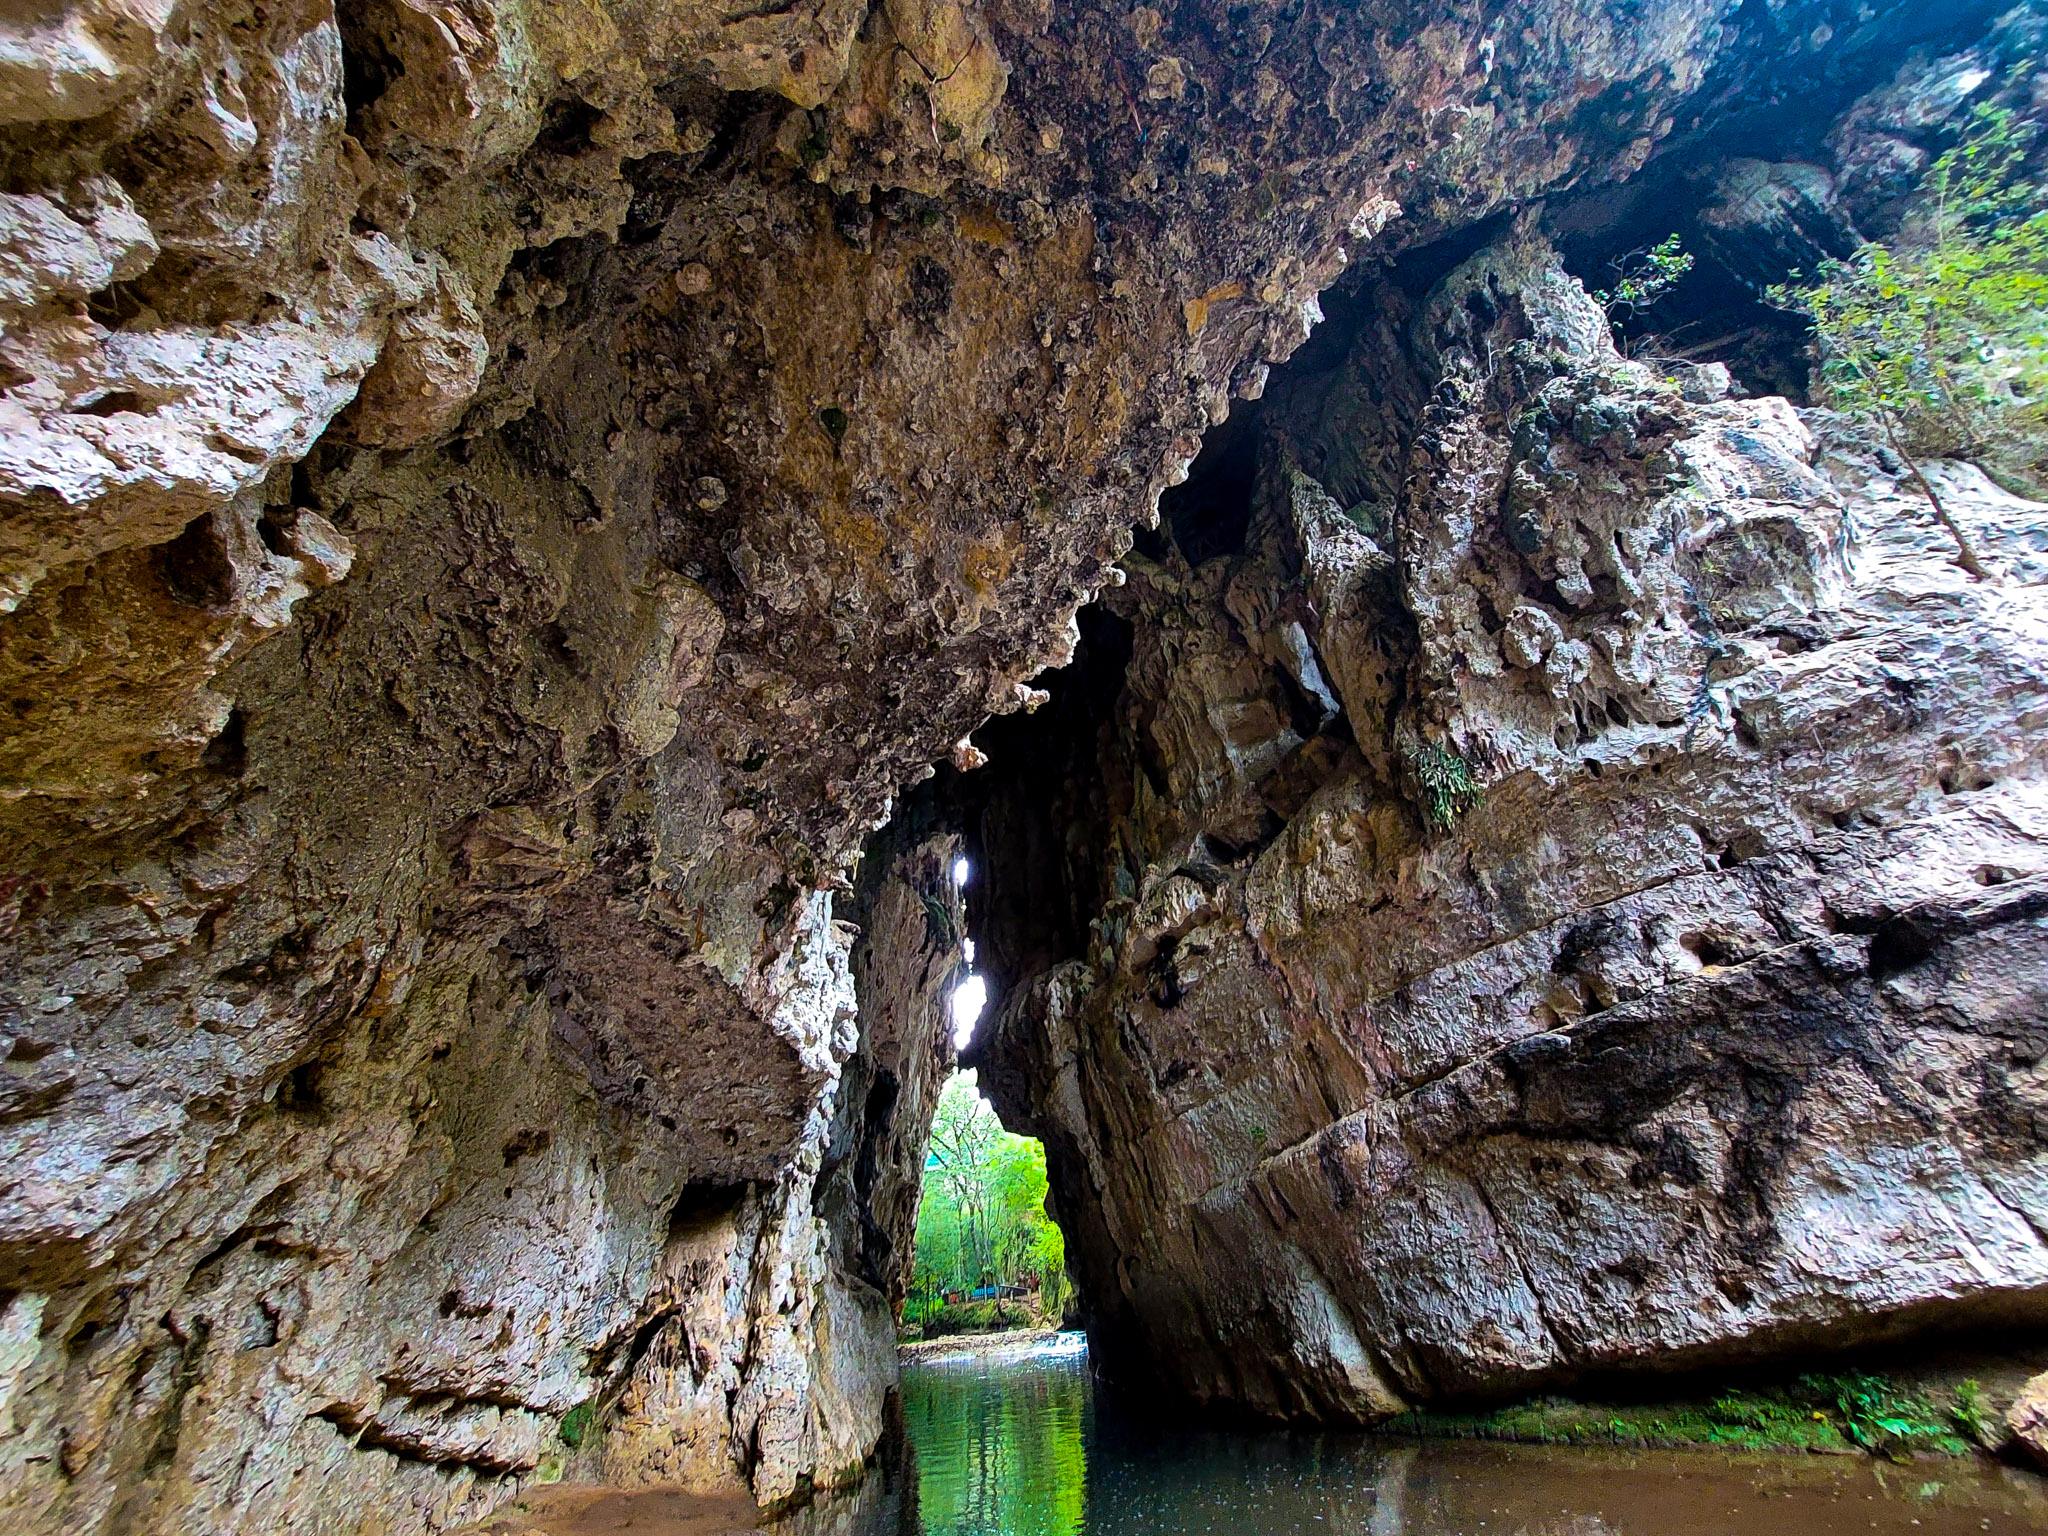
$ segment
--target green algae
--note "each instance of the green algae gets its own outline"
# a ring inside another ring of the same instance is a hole
[[[1971,1452],[1970,1422],[1977,1405],[1976,1383],[1963,1381],[1952,1388],[1905,1388],[1883,1375],[1808,1374],[1781,1385],[1731,1388],[1711,1397],[1652,1403],[1604,1403],[1549,1397],[1472,1411],[1415,1410],[1386,1422],[1384,1432],[1432,1438],[1482,1439],[1543,1444],[1673,1448],[1693,1447],[1804,1453],[1869,1453],[1898,1459],[1921,1452],[1956,1457]]]

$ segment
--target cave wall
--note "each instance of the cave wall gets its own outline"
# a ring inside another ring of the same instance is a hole
[[[1782,398],[1733,396],[1725,368],[1629,359],[1531,219],[1417,291],[1389,273],[1351,294],[1346,345],[1275,381],[1243,448],[1203,466],[1110,600],[1120,636],[1053,686],[1115,701],[1066,734],[1055,785],[990,783],[982,823],[991,878],[1033,849],[1015,831],[1040,804],[1068,831],[1060,900],[989,904],[990,951],[1021,957],[996,1024],[970,1054],[1008,1124],[1043,1136],[1098,1359],[1115,1374],[1274,1416],[1367,1421],[1416,1405],[1528,1392],[1582,1379],[1796,1358],[1946,1327],[2048,1325],[2048,814],[2039,722],[2048,716],[2048,512],[1960,464],[1930,470],[1997,570],[1976,581],[1900,464]],[[1086,936],[1062,954],[1038,911],[1080,909]]]
[[[1212,425],[1298,344],[1346,261],[1440,238],[1551,189],[1628,176],[1670,135],[1777,80],[1868,72],[1928,26],[1921,6],[1709,1],[1118,6],[906,0],[785,10],[694,1],[78,0],[0,19],[0,840],[0,1519],[21,1532],[414,1530],[458,1523],[557,1468],[745,1487],[769,1503],[851,1476],[881,1427],[889,1298],[943,1026],[929,1002],[950,961],[918,928],[933,849],[889,841],[856,877],[862,842],[936,757],[973,764],[970,730],[1035,698],[1027,679],[1072,654],[1073,620]],[[858,954],[854,921],[923,946],[909,955]]]

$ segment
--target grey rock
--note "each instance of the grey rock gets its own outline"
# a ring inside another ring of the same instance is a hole
[[[881,1430],[889,1337],[960,932],[936,804],[903,793],[1076,649],[1076,612],[1100,589],[1200,621],[1148,637],[1166,788],[1205,820],[1031,984],[1050,1035],[1092,1016],[1095,979],[1151,946],[1149,985],[1198,997],[1258,983],[1187,1062],[1192,1086],[1278,1060],[1281,1086],[1238,1084],[1276,1159],[1417,1061],[1468,1062],[1441,998],[1388,1018],[1389,1057],[1320,1082],[1271,990],[1326,957],[1297,936],[1364,889],[1394,896],[1327,978],[1332,999],[1434,974],[1429,942],[1503,945],[1629,893],[1571,886],[1547,862],[1485,869],[1486,896],[1425,850],[1403,795],[1455,748],[1486,786],[1477,819],[1525,808],[1573,847],[1641,804],[1620,868],[1679,871],[1752,834],[1787,858],[1795,914],[1812,919],[1816,805],[1847,818],[1838,884],[1865,926],[1912,880],[1991,934],[2025,878],[1952,902],[1944,858],[2031,872],[2028,841],[1992,812],[2021,783],[2032,659],[2002,649],[2040,551],[2004,543],[2006,597],[1953,592],[1934,539],[1873,545],[1889,586],[1852,585],[1834,545],[1842,516],[1789,408],[1687,405],[1602,357],[1603,317],[1524,241],[1527,439],[1491,405],[1432,403],[1416,387],[1484,385],[1486,263],[1467,268],[1457,304],[1380,316],[1389,423],[1419,417],[1515,508],[1515,539],[1403,430],[1330,434],[1319,499],[1269,476],[1270,548],[1301,555],[1299,585],[1246,577],[1256,642],[1233,636],[1215,577],[1114,573],[1209,426],[1274,383],[1346,265],[1424,248],[1556,188],[1627,177],[1691,109],[1811,62],[1821,33],[1715,0],[1543,0],[1507,32],[1439,1],[1241,19],[1205,0],[1137,29],[1122,8],[944,0],[749,11],[692,0],[556,5],[81,0],[0,20],[0,847],[0,1526],[26,1534],[446,1530],[557,1471],[738,1489],[769,1505],[854,1478]],[[1283,1340],[1310,1340],[1301,1389],[1211,1381],[1212,1395],[1379,1404],[1410,1388],[1342,1280],[1303,1252],[1287,1259]],[[1574,1018],[1682,964],[1698,925],[1673,908],[1651,954],[1590,945],[1543,992]],[[1773,765],[1790,789],[1683,815],[1711,782],[1609,804],[1656,753]],[[1723,558],[1704,588],[1734,648],[1705,683],[1666,523]],[[1541,686],[1495,632],[1516,572],[1558,590]],[[1278,824],[1295,855],[1248,925],[1216,871]],[[1169,1332],[1188,1301],[1146,1246],[1081,1222],[1081,1251],[1135,1255],[1128,1281]],[[1708,876],[1701,907],[1746,943],[1778,912],[1769,882]],[[1326,723],[1339,702],[1368,771],[1346,789],[1333,739],[1273,694],[1282,656]],[[1849,774],[1817,751],[1842,720],[1912,720]],[[1223,1111],[1185,1129],[1187,1170],[1242,1172]],[[1893,783],[1933,765],[1959,790],[1934,837]],[[1916,1197],[1931,1222],[1993,1164],[1962,1149]],[[1908,968],[1855,1019],[1922,1020]],[[1426,654],[1375,620],[1392,585],[1412,595]],[[1511,1358],[1596,1348],[1516,1319]],[[1079,1128],[1085,1064],[1063,1061],[1043,1092]],[[1855,28],[1869,49],[1923,9],[1892,0]],[[1811,1300],[1784,1272],[1757,1283],[1761,1318]],[[1930,1247],[1895,1296],[1957,1283]],[[1848,614],[1804,653],[1770,627]],[[1707,725],[1678,753],[1672,720],[1705,696]],[[1475,1222],[1467,1263],[1498,1268],[1503,1245]],[[1600,795],[1565,794],[1587,759],[1611,764]],[[2011,1278],[2025,1255],[2000,1225],[1986,1250]],[[1410,714],[1382,732],[1390,686],[1413,675]],[[1480,1186],[1420,1175],[1446,1210]],[[1861,1317],[1893,1295],[1873,1282],[1841,1304]]]
[[[1044,1137],[1098,1356],[1115,1371],[1276,1416],[1371,1420],[1413,1404],[1535,1390],[1593,1373],[1741,1362],[1897,1338],[1938,1317],[2048,1321],[2037,1043],[2048,986],[2048,803],[2036,721],[2048,711],[2047,599],[2036,566],[2048,509],[2007,496],[1966,466],[1940,468],[1943,491],[2010,572],[1999,585],[1971,581],[1913,488],[1822,444],[1784,400],[1690,402],[1590,326],[1559,326],[1574,304],[1543,247],[1519,234],[1448,278],[1397,355],[1362,337],[1363,398],[1429,398],[1412,424],[1332,411],[1356,377],[1340,369],[1268,399],[1266,465],[1325,461],[1320,432],[1385,432],[1364,458],[1404,465],[1397,582],[1371,602],[1321,604],[1309,639],[1341,680],[1354,741],[1313,755],[1276,701],[1261,714],[1246,615],[1276,612],[1313,551],[1267,496],[1242,553],[1166,567],[1119,598],[1134,646],[1111,716],[1083,738],[1048,815],[1081,817],[1067,892],[1000,916],[991,951],[1027,957],[979,1063],[1006,1117]],[[1037,914],[1073,902],[1107,941],[1064,956]],[[982,831],[993,861],[1028,811],[999,786]],[[1546,610],[1518,599],[1571,571],[1588,578],[1579,606]],[[1199,890],[1183,873],[1190,844],[1228,850]],[[1496,318],[1476,328],[1463,295],[1484,286]],[[1247,801],[1269,817],[1247,842]]]

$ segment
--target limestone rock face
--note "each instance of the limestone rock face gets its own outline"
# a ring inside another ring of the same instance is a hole
[[[889,1336],[961,928],[939,820],[871,835],[936,759],[980,760],[970,734],[1073,652],[1076,615],[1235,397],[1257,395],[1348,261],[1448,237],[1552,189],[1628,177],[1686,119],[1806,76],[1886,73],[1928,24],[1916,3],[1538,0],[1512,22],[1455,0],[1291,8],[926,0],[764,7],[706,0],[76,0],[0,23],[0,1525],[21,1533],[408,1532],[460,1522],[557,1468],[745,1488],[768,1503],[852,1477],[880,1430]],[[1417,573],[1435,688],[1483,678],[1470,712],[1406,710],[1376,772],[1411,794],[1429,743],[1490,741],[1486,781],[1577,774],[1563,737],[1608,702],[1649,731],[1675,707],[1657,665],[1685,650],[1670,558],[1640,526],[1640,487],[1568,483],[1620,448],[1746,487],[1723,594],[1730,645],[1847,598],[1849,570],[1807,559],[1837,528],[1789,414],[1701,407],[1529,361],[1522,384],[1546,415],[1517,455],[1534,562],[1514,613],[1472,511]],[[1307,482],[1273,481],[1339,625],[1295,600],[1242,655],[1224,630],[1184,640],[1218,694],[1180,702],[1173,761],[1253,844],[1269,759],[1304,796],[1328,778],[1329,730],[1280,746],[1264,681],[1277,663],[1325,723],[1362,711],[1410,659],[1369,618],[1393,558],[1368,518],[1333,516]],[[1991,706],[1899,740],[1967,791],[2024,701],[1990,608],[1969,651],[1904,657],[1903,716],[1982,688]],[[1154,958],[1190,985],[1217,889],[1208,876],[1154,892]],[[1747,701],[1728,672],[1709,741],[1741,703],[1764,751],[1804,752],[1814,718]],[[1369,1101],[1365,1067],[1312,1114],[1264,1117],[1273,1153]],[[1965,604],[1927,552],[1903,551],[1932,611]],[[1595,320],[1560,288],[1548,348],[1582,347]],[[1485,416],[1446,408],[1440,427],[1486,473]],[[1952,919],[1988,933],[2025,883],[2004,882]],[[1869,692],[1820,667],[1810,686],[1861,723]],[[1891,923],[1879,881],[1852,921]],[[1415,503],[1455,513],[1455,474]]]
[[[1779,399],[1730,399],[1617,355],[1598,312],[1536,237],[1517,231],[1411,300],[1391,284],[1365,295],[1349,355],[1267,398],[1237,547],[1203,546],[1215,506],[1169,507],[1176,538],[1139,556],[1082,666],[1108,669],[1099,726],[1070,734],[1060,890],[984,914],[1009,997],[983,1063],[1005,1115],[1047,1137],[1057,1200],[1102,1359],[1195,1397],[1280,1414],[1367,1420],[1411,1404],[1542,1387],[1586,1373],[1723,1362],[1894,1337],[1933,1321],[2048,1319],[2042,1019],[2048,1016],[2047,514],[1958,465],[1937,471],[1952,508],[2000,552],[1997,582],[1973,582],[1922,500]],[[1046,858],[1015,832],[1045,781],[990,790],[982,859]]]

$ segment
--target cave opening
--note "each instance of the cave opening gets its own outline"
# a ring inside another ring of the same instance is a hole
[[[932,1047],[916,1077],[923,1120],[918,1124],[916,1202],[898,1275],[897,1317],[907,1336],[928,1338],[1063,1325],[1070,1301],[1063,1235],[1047,1208],[1046,1156],[1039,1140],[1007,1129],[959,1056],[970,1047],[991,998],[988,977],[980,970],[967,900],[976,883],[976,859],[962,848],[957,777],[912,796],[873,854],[893,863],[895,879],[916,881],[922,910],[916,931],[933,963],[917,970],[935,1027],[926,1027]],[[919,830],[927,857],[906,859],[890,842],[907,825]],[[879,1112],[871,1101],[863,1113],[870,1132],[898,1115],[900,1094],[893,1094]],[[867,946],[868,1002],[881,1003],[871,988],[886,975]],[[888,902],[872,895],[864,909],[870,922],[888,925]],[[916,997],[897,997],[887,1006],[917,1009]]]
[[[1065,1326],[1072,1293],[1067,1273],[1064,1235],[1049,1209],[1045,1148],[1038,1139],[1008,1131],[980,1089],[972,1068],[954,1071],[938,1095],[923,1165],[910,1280],[900,1319],[906,1330],[923,1339]]]

